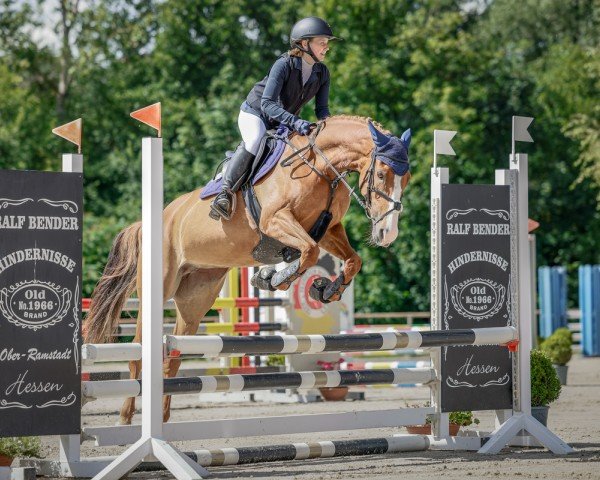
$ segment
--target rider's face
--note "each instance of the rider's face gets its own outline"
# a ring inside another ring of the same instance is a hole
[[[326,54],[329,49],[329,39],[326,37],[316,37],[308,41],[303,41],[305,47],[310,46],[316,58],[320,61],[324,61]]]

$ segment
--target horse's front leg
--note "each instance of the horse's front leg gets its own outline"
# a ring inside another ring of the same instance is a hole
[[[330,227],[320,242],[320,245],[328,252],[344,261],[344,265],[342,273],[332,282],[328,279],[322,277],[316,280],[311,288],[310,293],[311,297],[324,303],[340,300],[343,293],[354,277],[360,270],[362,265],[362,261],[360,257],[350,245],[344,228],[341,223],[338,223]]]
[[[316,264],[318,260],[319,252],[319,246],[308,234],[293,215],[289,208],[284,208],[276,212],[268,221],[265,225],[261,225],[262,230],[269,236],[278,240],[288,246],[296,249],[301,252],[300,258],[292,262],[282,270],[274,274],[271,278],[270,283],[273,288],[281,290],[286,290],[290,287],[291,283],[303,274],[306,269]]]

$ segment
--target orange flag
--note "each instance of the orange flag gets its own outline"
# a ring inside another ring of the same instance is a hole
[[[141,122],[150,126],[158,131],[158,137],[161,137],[161,103],[159,102],[135,111],[130,114],[132,118],[136,119]]]
[[[528,233],[530,233],[535,230],[540,226],[539,222],[536,221],[531,219],[528,219]]]
[[[53,129],[51,132],[77,145],[78,147],[78,153],[81,154],[82,132],[82,119],[80,118],[78,119]]]

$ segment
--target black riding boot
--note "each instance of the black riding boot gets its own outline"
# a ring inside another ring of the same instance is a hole
[[[250,169],[254,155],[247,151],[242,141],[229,161],[223,177],[222,191],[216,196],[211,205],[210,217],[217,220],[221,217],[226,220],[230,219],[232,214],[235,209],[235,194],[244,182]]]

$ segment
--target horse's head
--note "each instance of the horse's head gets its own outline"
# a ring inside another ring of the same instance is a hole
[[[387,247],[395,240],[398,234],[398,222],[402,209],[401,198],[410,178],[408,150],[411,139],[411,129],[406,130],[400,138],[382,132],[369,120],[368,125],[374,144],[370,157],[370,161],[365,162],[360,172],[360,190],[365,199],[369,215],[372,221],[372,232],[371,239],[376,245]]]

